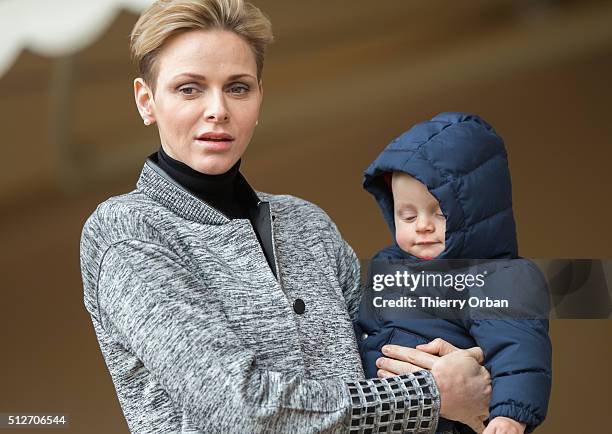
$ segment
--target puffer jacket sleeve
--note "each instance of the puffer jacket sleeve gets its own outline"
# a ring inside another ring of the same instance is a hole
[[[531,432],[544,421],[547,412],[552,382],[552,347],[548,332],[548,318],[538,319],[498,319],[476,320],[471,322],[470,333],[483,350],[485,357],[485,364],[492,377],[493,387],[489,419],[500,416],[505,416],[526,424],[526,432]],[[520,259],[515,261],[512,273],[513,282],[511,286],[513,291],[539,291],[547,295],[547,285],[541,273],[532,262]],[[542,303],[542,297],[533,297],[537,302]],[[523,301],[530,298],[523,296]]]
[[[184,410],[195,425],[205,432],[295,432],[365,432],[393,432],[426,433],[435,431],[439,408],[439,392],[430,373],[423,371],[415,374],[390,378],[347,382],[338,378],[311,378],[258,368],[256,353],[244,346],[231,328],[217,300],[207,292],[203,282],[185,268],[180,258],[170,249],[154,243],[130,239],[112,244],[105,252],[98,274],[96,292],[97,304],[91,307],[90,313],[109,335],[138,357],[174,402]],[[351,254],[347,253],[343,275],[350,276],[354,266]],[[345,277],[351,286],[355,284],[351,277]]]
[[[551,383],[551,343],[547,332],[548,326],[545,320],[480,320],[474,322],[471,328],[471,332],[477,343],[483,350],[485,357],[485,365],[491,374],[493,386],[489,419],[500,416],[508,417],[527,425],[526,432],[530,432],[543,422],[547,412]]]

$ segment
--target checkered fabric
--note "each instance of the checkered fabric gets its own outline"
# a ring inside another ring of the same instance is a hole
[[[349,387],[352,403],[350,418],[350,434],[398,433],[430,433],[434,432],[438,422],[439,394],[431,373],[423,370],[410,375],[405,375],[383,379],[374,379],[351,382]]]

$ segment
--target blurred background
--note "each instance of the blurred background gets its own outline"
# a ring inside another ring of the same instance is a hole
[[[443,111],[471,111],[489,121],[506,142],[513,179],[514,206],[521,256],[551,258],[612,258],[610,161],[612,156],[612,2],[595,0],[378,0],[311,0],[307,1],[253,0],[272,20],[276,41],[268,50],[264,72],[265,101],[257,132],[240,168],[255,189],[273,193],[288,193],[310,200],[326,210],[361,258],[367,258],[392,239],[373,199],[361,189],[362,172],[389,141],[414,124]],[[144,128],[133,101],[132,82],[137,73],[129,58],[128,39],[139,12],[149,1],[0,0],[0,116],[2,128],[0,184],[0,223],[2,290],[1,312],[0,412],[61,412],[70,414],[70,433],[129,432],[84,305],[79,264],[79,242],[82,225],[97,204],[111,196],[133,190],[146,156],[160,147],[155,127]],[[548,419],[538,433],[602,433],[608,424],[612,323],[608,320],[552,320],[551,325],[554,353],[554,384]]]

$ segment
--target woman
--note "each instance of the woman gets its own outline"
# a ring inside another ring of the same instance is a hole
[[[132,50],[141,72],[134,84],[137,107],[146,125],[157,124],[161,143],[160,150],[147,158],[135,190],[101,203],[84,225],[81,243],[81,261],[86,305],[131,432],[292,432],[434,432],[439,414],[477,425],[485,414],[490,386],[488,375],[477,361],[478,351],[431,348],[431,353],[451,353],[442,357],[398,347],[396,356],[415,364],[381,358],[385,373],[416,372],[383,379],[364,380],[351,323],[359,295],[359,265],[356,256],[327,215],[315,205],[291,196],[277,196],[254,191],[239,172],[240,161],[256,126],[263,94],[261,78],[265,45],[272,40],[270,23],[257,8],[240,0],[162,0],[152,5],[138,20],[132,34]]]

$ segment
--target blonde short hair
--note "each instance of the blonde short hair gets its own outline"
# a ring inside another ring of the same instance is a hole
[[[272,42],[273,38],[270,20],[255,6],[242,0],[158,0],[141,14],[132,31],[130,39],[130,46],[133,59],[137,65],[139,74],[154,92],[157,76],[157,57],[166,40],[172,36],[191,30],[206,30],[221,29],[231,31],[242,37],[250,46],[254,53],[257,67],[257,78],[261,80],[266,45]]]

